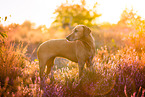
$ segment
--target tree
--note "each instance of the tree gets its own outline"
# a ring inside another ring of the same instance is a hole
[[[72,4],[65,3],[67,4],[62,4],[55,10],[54,14],[58,14],[57,15],[54,22],[52,23],[56,23],[60,25],[67,24],[71,24],[69,25],[74,26],[80,24],[81,24],[89,26],[92,26],[94,21],[95,21],[96,18],[100,16],[101,15],[96,12],[97,11],[91,10],[89,10],[85,8],[85,0],[83,0],[81,1],[82,5],[76,4],[70,5]],[[96,4],[93,6],[96,6],[97,2]]]
[[[141,17],[136,14],[133,9],[130,10],[126,8],[122,13],[120,18],[120,22],[119,20],[118,24],[130,27],[136,26],[136,23],[139,23],[137,22],[141,20]]]
[[[129,38],[128,36],[129,41],[134,47],[136,50],[141,52],[141,48],[145,50],[145,20],[140,17],[142,16],[137,15],[132,8],[131,10],[125,9],[122,14],[121,17],[120,21],[117,23],[122,26],[122,25],[125,26],[129,27],[135,30],[133,30],[133,31],[129,33]]]
[[[27,30],[31,30],[35,25],[36,24],[29,21],[23,21],[25,22],[21,25],[23,28],[27,28]]]

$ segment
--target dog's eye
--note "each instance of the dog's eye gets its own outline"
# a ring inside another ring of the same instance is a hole
[[[75,33],[79,31],[76,29],[75,29],[74,33],[75,31]]]

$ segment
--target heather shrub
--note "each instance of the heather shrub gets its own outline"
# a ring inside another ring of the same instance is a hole
[[[102,50],[98,50],[98,54],[95,56],[98,57],[94,59],[96,59],[96,65],[99,70],[102,68],[106,68],[103,70],[104,74],[107,69],[106,66],[107,66],[109,71],[113,73],[111,75],[112,77],[114,73],[116,77],[115,80],[115,84],[112,90],[107,95],[107,96],[111,95],[122,96],[128,95],[130,97],[134,92],[138,92],[139,88],[142,87],[144,88],[145,86],[144,81],[145,83],[145,78],[144,74],[145,70],[145,64],[143,63],[144,51],[142,51],[142,55],[138,54],[138,52],[134,49],[136,48],[129,47],[125,47],[119,50],[113,54],[108,52],[107,48],[105,47],[106,48],[102,48]],[[126,93],[124,91],[125,89]]]
[[[54,79],[52,80],[48,78],[45,78],[46,80],[44,84],[43,90],[43,94],[42,92],[37,95],[48,96],[60,96],[58,97],[67,96],[82,96],[86,97],[97,96],[104,96],[108,97],[113,96],[121,96],[123,97],[128,95],[128,97],[129,97],[134,94],[137,93],[140,87],[144,88],[145,84],[144,85],[145,79],[143,78],[145,78],[144,74],[145,68],[143,59],[145,55],[143,51],[141,57],[134,48],[129,47],[125,47],[113,53],[108,50],[106,46],[99,49],[98,48],[97,53],[94,59],[94,62],[93,67],[84,69],[82,78],[80,79],[79,80],[78,73],[78,69],[77,64],[75,64],[71,62],[67,62],[65,67],[57,68],[57,66],[55,63],[55,68],[53,71]],[[37,73],[34,78],[39,79],[38,75]],[[33,94],[30,88],[28,88],[28,89],[32,95],[34,95]],[[33,62],[36,64],[37,69],[39,67],[38,66],[37,62]],[[37,87],[39,87],[39,80],[37,82]],[[31,82],[31,81],[27,83],[28,84],[32,83]],[[39,91],[41,90],[37,89],[35,90]]]
[[[7,90],[7,87],[11,87],[9,89],[11,90],[8,90],[12,92],[17,91],[16,87],[18,83],[16,82],[15,81],[18,76],[22,76],[22,70],[24,67],[26,59],[27,60],[25,55],[26,51],[26,48],[21,47],[23,46],[22,44],[16,47],[15,46],[15,45],[6,40],[5,40],[1,47],[0,48],[0,77],[1,87],[4,87],[5,86]],[[4,85],[7,84],[7,86]]]
[[[86,97],[97,96],[104,96],[108,97],[113,96],[123,96],[127,95],[130,96],[134,93],[138,91],[140,87],[144,88],[145,84],[144,85],[145,79],[145,72],[144,60],[145,54],[143,50],[141,55],[133,48],[129,47],[125,47],[112,53],[106,46],[101,48],[97,50],[97,53],[93,61],[94,62],[93,67],[84,69],[82,78],[80,79],[79,80],[78,73],[78,65],[72,62],[64,60],[59,60],[60,62],[65,64],[63,68],[63,66],[59,67],[56,66],[60,64],[56,64],[54,65],[53,74],[54,77],[52,81],[49,77],[44,79],[46,79],[46,80],[44,84],[43,91],[40,91],[40,87],[39,68],[38,62],[37,60],[33,61],[28,61],[26,56],[22,56],[25,51],[25,50],[18,47],[16,47],[17,49],[12,48],[14,45],[7,47],[6,44],[1,47],[2,48],[3,47],[3,52],[6,52],[0,54],[4,56],[1,58],[1,62],[5,62],[2,60],[6,60],[6,58],[12,59],[10,61],[7,59],[9,61],[6,63],[2,63],[6,65],[2,65],[1,64],[1,68],[3,66],[3,69],[1,69],[1,82],[1,95],[10,96],[44,96],[44,97],[48,96],[52,97],[53,96],[57,96],[61,97],[68,96],[82,96]],[[4,46],[11,50],[12,54],[7,54],[10,51],[5,51],[3,46]],[[17,51],[17,54],[19,50],[19,54],[14,55]],[[9,67],[4,67],[7,65]],[[15,67],[17,69],[12,69]],[[3,57],[6,56],[7,55],[7,57]],[[13,53],[13,58],[12,56]],[[12,66],[10,65],[13,64]],[[8,71],[10,72],[5,72]],[[5,75],[7,76],[2,76]]]
[[[1,93],[0,94],[2,96],[14,96],[18,97],[22,96],[41,96],[42,94],[39,87],[39,81],[40,81],[38,73],[38,62],[32,61],[32,63],[26,55],[26,51],[27,47],[23,47],[23,44],[17,45],[17,47],[16,48],[14,44],[12,44],[6,40],[5,39],[5,43],[1,46],[0,51],[1,49],[0,56],[0,89]]]
[[[62,38],[66,35],[62,28],[52,28],[54,27],[48,29],[44,26],[34,29],[30,27],[24,27],[24,25],[13,25],[16,27],[9,27],[3,28],[7,30],[11,28],[11,29],[8,33],[8,38],[4,38],[3,35],[0,41],[0,96],[13,96],[20,97],[26,96],[30,97],[35,96],[53,97],[57,96],[62,97],[72,96],[72,97],[76,96],[81,97],[111,97],[109,96],[118,97],[122,97],[134,95],[141,92],[141,88],[145,88],[145,63],[144,40],[144,27],[142,22],[140,28],[136,28],[135,32],[129,35],[129,32],[124,34],[120,31],[117,32],[117,26],[110,26],[113,28],[99,27],[102,29],[91,28],[95,39],[96,49],[96,55],[93,60],[94,65],[90,68],[84,68],[83,75],[79,80],[78,68],[78,64],[72,62],[66,59],[56,58],[54,66],[52,71],[48,77],[44,78],[45,80],[43,90],[40,90],[39,66],[36,57],[36,53],[34,50],[35,57],[30,55],[33,51],[31,48],[36,48],[40,43],[49,39],[53,39]],[[31,44],[28,47],[23,45],[22,42]],[[52,80],[49,76],[53,75]],[[27,56],[28,52],[30,57]],[[30,53],[30,48],[32,51]]]

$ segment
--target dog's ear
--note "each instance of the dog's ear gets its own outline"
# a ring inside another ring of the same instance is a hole
[[[83,30],[84,36],[88,36],[91,32],[90,28],[86,26],[83,25]]]

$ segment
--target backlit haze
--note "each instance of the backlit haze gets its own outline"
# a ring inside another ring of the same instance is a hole
[[[26,20],[28,20],[34,23],[36,23],[36,26],[42,25],[46,25],[47,27],[51,27],[50,26],[53,21],[55,16],[53,13],[58,6],[62,4],[60,3],[65,3],[66,1],[67,0],[1,0],[0,3],[0,17],[5,18],[3,17],[8,16],[8,18],[6,22],[0,22],[4,25],[10,24],[13,23],[17,23],[21,24]],[[99,23],[107,22],[112,23],[110,24],[116,23],[119,21],[121,13],[122,13],[125,8],[132,9],[133,7],[134,11],[137,11],[137,14],[144,18],[145,18],[145,8],[144,3],[145,5],[145,0],[86,0],[86,4],[87,8],[92,8],[95,2],[98,2],[98,6],[97,7],[98,13],[99,13],[103,15],[99,17],[96,22]],[[69,0],[68,1],[70,3],[73,1],[75,1],[72,3],[80,3],[81,0]]]

